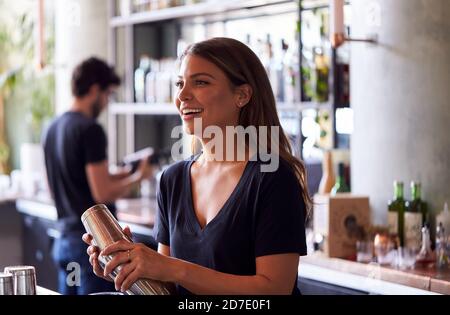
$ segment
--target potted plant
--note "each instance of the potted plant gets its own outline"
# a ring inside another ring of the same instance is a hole
[[[5,174],[9,172],[8,162],[10,151],[5,132],[6,125],[5,112],[5,105],[14,90],[22,82],[22,74],[26,64],[33,57],[33,23],[27,14],[18,14],[10,12],[6,9],[6,4],[0,0],[0,88],[0,174]]]
[[[21,146],[20,151],[23,151],[22,146],[36,149],[28,150],[26,156],[21,156],[21,164],[24,159],[32,160],[38,157],[35,153],[42,148],[39,147],[41,135],[46,123],[54,114],[54,96],[55,92],[54,75],[52,67],[48,66],[43,69],[36,67],[35,48],[36,44],[34,34],[36,24],[33,18],[34,10],[33,4],[22,5],[15,9],[5,8],[6,4],[0,0],[0,127],[0,174],[9,172],[8,161],[11,151],[7,139],[5,129],[10,132],[14,132],[11,126],[21,125],[26,127],[27,134],[20,133],[22,137],[15,137],[15,144],[18,149],[20,142],[27,142]],[[52,64],[54,44],[52,29],[47,29],[46,49],[46,60],[40,60],[39,65]],[[13,120],[8,115],[8,126],[6,126],[5,107],[14,107],[16,115]],[[48,27],[52,27],[49,22]]]

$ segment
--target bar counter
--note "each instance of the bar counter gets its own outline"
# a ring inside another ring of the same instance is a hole
[[[307,279],[335,286],[359,291],[368,294],[399,294],[403,295],[414,294],[432,295],[437,294],[450,295],[450,270],[438,271],[434,268],[424,269],[417,268],[405,270],[401,270],[372,263],[366,264],[335,258],[329,258],[318,251],[301,258],[299,266],[299,279]],[[155,200],[133,199],[135,200],[120,200],[117,204],[117,217],[122,226],[128,225],[133,233],[151,236],[155,217],[155,210],[156,204]],[[54,222],[57,218],[56,210],[51,201],[32,199],[17,199],[15,203],[17,210],[24,215],[42,218]],[[11,204],[14,200],[7,200]]]
[[[299,275],[305,278],[329,283],[358,290],[372,294],[399,294],[403,295],[412,294],[441,294],[450,295],[450,269],[438,270],[435,268],[416,268],[402,270],[373,263],[367,264],[335,258],[328,258],[322,253],[316,252],[305,257],[301,257],[301,262],[299,266]]]

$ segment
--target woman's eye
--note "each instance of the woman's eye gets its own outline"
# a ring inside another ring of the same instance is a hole
[[[177,81],[175,84],[176,87],[181,88],[183,86],[183,82],[181,81]]]
[[[196,80],[196,85],[200,85],[201,86],[209,84],[208,83],[208,82],[200,80]]]

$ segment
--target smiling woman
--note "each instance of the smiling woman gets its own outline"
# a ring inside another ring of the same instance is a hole
[[[245,45],[238,41],[227,38],[215,38],[189,46],[181,58],[176,105],[183,120],[185,132],[196,136],[202,145],[202,153],[173,165],[164,172],[161,178],[158,196],[158,215],[154,238],[159,242],[158,253],[140,244],[133,244],[120,241],[104,249],[102,255],[116,254],[102,272],[97,262],[98,250],[92,246],[88,249],[96,274],[101,276],[108,274],[119,265],[123,267],[115,281],[116,289],[127,290],[132,283],[141,277],[175,283],[180,294],[298,294],[297,277],[299,257],[306,254],[305,231],[305,219],[311,202],[307,189],[303,164],[292,155],[288,141],[280,125],[269,80],[263,66],[256,55]],[[220,142],[222,151],[231,150],[234,157],[238,147],[234,141],[234,136],[224,131],[230,127],[255,128],[258,140],[263,140],[280,160],[278,167],[270,172],[263,172],[261,166],[267,163],[250,144],[251,139],[244,141],[245,159],[220,161],[214,158],[216,152],[207,144],[222,135],[226,135]],[[212,137],[203,136],[208,128],[217,128],[223,131]],[[272,133],[262,132],[260,127],[280,129],[275,140]],[[196,131],[198,121],[201,133]],[[84,238],[89,243],[89,235]]]

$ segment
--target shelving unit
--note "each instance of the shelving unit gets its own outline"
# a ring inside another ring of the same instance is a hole
[[[178,115],[179,113],[177,109],[174,104],[170,103],[151,103],[153,104],[145,103],[114,103],[109,105],[109,113],[112,115]],[[300,112],[304,110],[311,109],[331,109],[333,104],[328,103],[302,102],[300,103],[278,103],[277,106],[278,111],[283,112]]]
[[[127,16],[117,16],[113,15],[110,20],[110,27],[120,27],[139,24],[156,22],[200,16],[204,17],[216,14],[227,14],[225,13],[240,14],[235,11],[246,10],[245,17],[252,15],[254,16],[264,14],[277,14],[284,12],[288,9],[295,11],[298,7],[298,1],[286,0],[228,0],[224,1],[220,0],[210,1],[200,3],[180,6],[145,12],[133,13]],[[328,0],[302,0],[302,9],[307,10],[328,7]]]
[[[210,15],[213,14],[219,14],[247,8],[290,2],[291,1],[250,1],[230,0],[228,1],[212,1],[201,3],[180,6],[145,12],[134,13],[124,17],[120,16],[113,17],[110,22],[110,26],[115,27],[162,21],[173,19],[177,19],[189,17]]]
[[[277,104],[277,108],[279,112],[298,112],[300,113],[305,110],[310,109],[324,109],[331,110],[332,108],[332,104],[327,102],[327,103],[305,102],[302,102],[298,103],[279,103]]]
[[[174,105],[165,103],[151,104],[135,103],[133,77],[137,62],[138,51],[143,44],[139,40],[137,32],[159,32],[161,25],[170,25],[170,35],[174,38],[158,38],[159,42],[154,45],[174,47],[173,42],[181,37],[181,24],[197,24],[204,25],[219,22],[223,23],[234,20],[275,16],[280,14],[295,13],[300,18],[302,11],[324,8],[328,7],[328,0],[265,0],[243,0],[213,1],[158,10],[131,14],[127,16],[117,16],[115,0],[109,0],[109,13],[110,17],[109,30],[109,62],[115,65],[121,65],[124,78],[124,84],[123,95],[119,103],[111,104],[108,111],[109,153],[110,160],[114,163],[118,161],[118,131],[119,121],[124,119],[125,128],[119,132],[125,132],[127,139],[135,139],[136,133],[136,117],[141,115],[160,116],[175,116],[179,113]],[[329,102],[325,103],[308,102],[288,103],[280,103],[276,105],[281,116],[289,115],[292,124],[293,120],[298,120],[297,137],[296,145],[300,146],[303,141],[301,130],[302,111],[310,109],[321,110],[329,110],[334,122],[334,100],[331,95]],[[134,141],[126,141],[125,155],[134,152],[136,148]],[[152,45],[152,39],[148,39],[149,43],[144,43],[148,46]],[[299,50],[301,51],[303,45],[299,40]],[[122,40],[119,46],[118,36],[122,36]],[[330,88],[330,93],[334,92]]]

